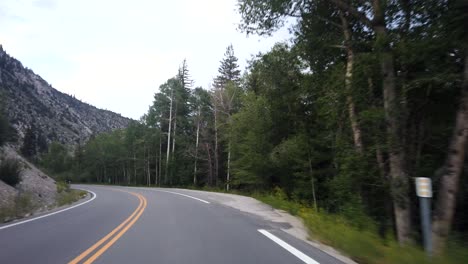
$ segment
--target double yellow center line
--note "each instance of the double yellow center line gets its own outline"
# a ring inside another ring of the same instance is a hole
[[[145,197],[137,193],[127,192],[135,196],[139,199],[139,205],[135,211],[123,222],[108,234],[97,242],[92,246],[68,263],[71,264],[76,264],[83,260],[91,254],[100,247],[99,251],[98,250],[85,261],[82,263],[87,264],[92,263],[114,244],[130,227],[132,227],[142,214],[147,206],[147,201]],[[100,246],[103,244],[104,244],[101,248]]]

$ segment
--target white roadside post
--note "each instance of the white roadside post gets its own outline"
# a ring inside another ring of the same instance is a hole
[[[415,177],[416,188],[416,192],[420,202],[420,208],[422,231],[424,247],[426,252],[430,257],[432,254],[432,248],[431,225],[431,208],[432,188],[431,179],[426,177]]]

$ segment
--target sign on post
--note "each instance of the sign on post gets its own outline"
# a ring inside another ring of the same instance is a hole
[[[418,197],[431,198],[432,196],[432,188],[431,179],[426,177],[417,177],[416,180],[416,189],[417,195]]]
[[[420,203],[421,222],[423,238],[424,242],[424,246],[426,253],[430,256],[432,255],[432,251],[431,228],[431,208],[432,188],[431,179],[426,177],[417,177],[415,179],[417,196],[419,197]]]

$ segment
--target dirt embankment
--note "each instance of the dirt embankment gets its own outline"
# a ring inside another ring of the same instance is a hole
[[[20,168],[20,182],[13,187],[0,180],[0,213],[3,213],[4,219],[0,219],[0,221],[8,220],[38,212],[47,210],[54,206],[56,202],[57,190],[56,184],[54,180],[45,174],[36,167],[21,156],[17,152],[13,147],[7,146],[0,148],[0,163],[6,159],[18,161]]]

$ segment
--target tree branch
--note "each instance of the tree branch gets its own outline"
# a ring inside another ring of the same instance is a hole
[[[331,0],[331,2],[335,4],[337,7],[343,11],[348,12],[352,15],[358,19],[363,23],[368,26],[372,28],[373,27],[373,23],[372,22],[365,14],[365,13],[359,11],[351,6],[347,3],[341,0]]]
[[[317,16],[317,19],[325,22],[329,23],[334,26],[341,29],[343,28],[342,25],[339,24],[323,17],[319,16]]]

